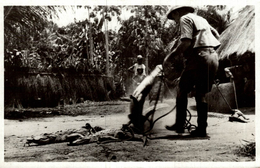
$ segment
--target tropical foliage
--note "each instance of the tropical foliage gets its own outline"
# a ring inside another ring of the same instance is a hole
[[[164,14],[168,11],[168,6],[130,6],[126,7],[118,6],[98,6],[94,7],[84,6],[77,6],[77,8],[84,8],[89,11],[89,16],[84,21],[72,23],[65,27],[59,28],[55,23],[48,21],[48,18],[56,16],[57,10],[61,10],[61,7],[48,6],[44,7],[36,6],[4,6],[4,34],[6,63],[15,64],[21,66],[46,69],[49,68],[71,68],[85,72],[88,71],[93,72],[93,69],[97,69],[104,73],[105,71],[104,63],[110,62],[109,66],[121,69],[132,64],[136,55],[141,54],[146,58],[146,64],[150,69],[157,64],[161,63],[164,57],[170,50],[178,36],[178,31],[174,22],[168,22]],[[216,28],[221,33],[229,24],[230,12],[223,13],[225,6],[205,6],[198,9],[198,14],[206,18],[212,26]],[[115,16],[122,26],[117,32],[111,30],[103,31],[106,26],[105,21],[111,21]],[[129,19],[123,21],[120,17],[121,11],[124,9],[130,10],[133,14]],[[106,31],[107,35],[108,45],[106,45]],[[106,50],[106,46],[108,46],[108,53]]]
[[[56,17],[58,12],[66,9],[65,7],[55,6],[4,6],[4,25],[5,69],[6,73],[20,71],[23,67],[23,71],[52,72],[61,73],[65,72],[74,73],[74,72],[92,74],[109,74],[116,80],[117,84],[122,83],[129,74],[127,74],[127,68],[133,64],[137,55],[141,54],[145,59],[145,63],[148,70],[153,69],[157,64],[161,64],[164,58],[172,49],[175,46],[179,36],[179,31],[175,22],[167,20],[165,15],[170,6],[153,6],[79,6],[73,7],[75,11],[80,8],[88,11],[88,16],[82,21],[76,21],[64,27],[59,27],[53,22],[51,18]],[[206,18],[220,33],[227,27],[230,22],[230,13],[225,11],[225,6],[205,6],[197,8],[198,14]],[[108,30],[107,23],[114,19],[117,20],[121,27],[117,30]],[[123,21],[121,15],[123,11],[131,11],[131,16]]]
[[[44,58],[51,55],[53,53],[49,50],[45,50],[47,45],[49,45],[43,38],[45,31],[51,27],[49,27],[51,24],[53,29],[58,29],[57,25],[53,23],[48,23],[48,18],[57,17],[57,11],[62,9],[62,7],[48,6],[4,6],[4,32],[5,62],[5,66],[8,70],[9,66],[18,68],[25,67],[39,68],[42,66]]]
[[[47,21],[48,18],[53,17],[57,17],[57,11],[62,9],[62,7],[48,6],[5,6],[4,9],[4,33],[5,47],[12,47],[17,48],[19,47],[23,49],[27,48],[27,44],[32,40],[39,40],[39,33],[45,28]]]
[[[203,7],[198,7],[197,12],[197,14],[205,18],[219,33],[220,34],[229,26],[232,20],[231,19],[231,11],[226,8],[226,6],[222,5],[210,6],[212,5],[208,5]]]
[[[136,59],[136,56],[140,54],[145,58],[145,63],[148,69],[153,69],[156,65],[161,64],[165,56],[168,51],[166,45],[173,39],[176,32],[175,25],[167,21],[165,14],[169,8],[166,6],[131,6],[127,8],[134,14],[127,20],[122,21],[122,25],[118,32],[117,47],[116,54],[117,52],[117,61],[120,63],[116,65],[119,71],[126,72],[126,69],[133,64]]]

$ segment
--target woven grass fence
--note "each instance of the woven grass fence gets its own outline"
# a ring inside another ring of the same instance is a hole
[[[5,107],[25,108],[30,107],[53,107],[58,105],[62,103],[66,104],[73,103],[84,100],[99,101],[103,101],[110,100],[112,96],[111,95],[115,90],[112,78],[102,75],[94,75],[71,73],[17,73],[13,73],[5,74]]]

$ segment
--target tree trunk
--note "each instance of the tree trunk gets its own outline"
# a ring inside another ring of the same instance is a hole
[[[146,41],[146,50],[145,48],[146,52],[145,50],[146,55],[145,53],[145,59],[146,73],[146,74],[150,73],[148,71],[149,67],[148,69],[149,63],[149,57],[148,59],[149,55],[149,47],[148,49],[149,44],[147,40],[147,38]],[[146,38],[148,37],[149,35],[148,30],[148,26],[149,26],[146,18],[145,22],[146,20]]]
[[[86,34],[86,39],[87,37],[87,32],[89,33],[89,40],[90,46],[89,57],[91,66],[95,65],[94,64],[93,53],[94,47],[92,33],[92,23],[90,22],[89,25],[89,31],[87,31]],[[88,9],[88,17],[89,15],[89,7]],[[90,18],[89,16],[89,22],[90,20]]]
[[[94,64],[93,55],[94,46],[93,42],[92,31],[92,24],[90,23],[89,39],[90,45],[90,51],[89,56],[90,54],[90,60],[92,66]]]
[[[106,72],[107,76],[110,76],[109,63],[109,56],[108,51],[109,53],[108,42],[108,31],[107,24],[107,20],[108,19],[104,18],[105,24],[105,43],[106,57]],[[107,14],[106,6],[104,9],[103,18],[105,14],[105,10]]]

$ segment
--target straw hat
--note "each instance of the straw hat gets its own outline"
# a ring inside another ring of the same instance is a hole
[[[142,59],[143,58],[142,55],[138,55],[137,58],[138,59]]]
[[[187,11],[188,12],[192,13],[196,10],[192,7],[190,6],[175,6],[173,7],[168,11],[167,16],[168,19],[174,19],[172,17],[172,13],[176,11],[183,10]]]

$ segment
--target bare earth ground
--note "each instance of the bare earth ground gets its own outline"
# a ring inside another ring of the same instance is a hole
[[[171,113],[157,122],[154,127],[152,137],[156,139],[148,140],[148,145],[144,147],[142,142],[132,141],[118,142],[103,144],[94,143],[77,146],[69,146],[65,143],[52,144],[37,146],[24,147],[25,140],[32,135],[39,135],[43,133],[49,133],[73,128],[77,129],[89,122],[93,126],[97,125],[106,128],[120,128],[122,124],[127,123],[129,111],[129,102],[119,102],[98,104],[94,103],[90,103],[82,109],[79,105],[78,110],[86,110],[86,114],[77,116],[59,116],[44,118],[37,118],[14,120],[4,119],[4,162],[96,162],[143,161],[152,162],[156,161],[179,162],[254,162],[256,158],[237,154],[238,149],[246,143],[245,141],[255,141],[255,108],[247,108],[239,109],[250,119],[250,123],[231,122],[227,121],[230,114],[222,114],[210,112],[208,120],[208,133],[209,137],[205,138],[190,138],[177,136],[175,132],[166,130],[163,126],[175,123],[174,112]],[[164,100],[162,106],[167,106],[156,111],[155,118],[169,111],[175,104],[175,100]],[[189,101],[189,108],[192,115],[191,123],[196,124],[197,115],[195,109],[193,108],[195,103],[193,97]],[[149,106],[146,102],[144,110]]]

